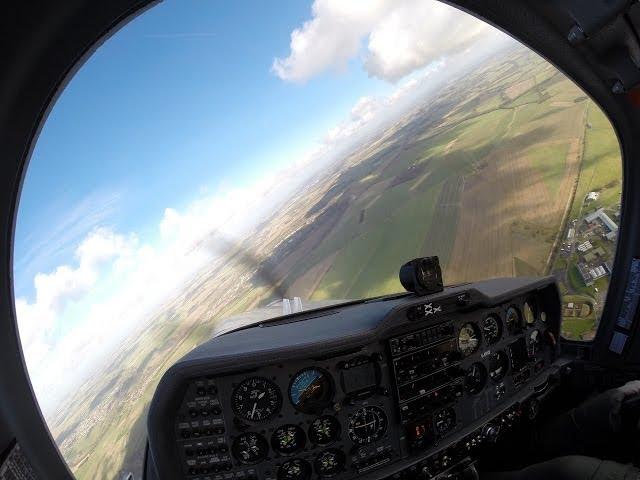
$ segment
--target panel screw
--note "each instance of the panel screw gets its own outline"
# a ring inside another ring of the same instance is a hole
[[[614,94],[622,94],[626,92],[626,90],[624,86],[620,80],[616,80],[611,89]]]
[[[586,39],[586,35],[582,29],[578,24],[574,24],[574,25],[570,30],[567,36],[568,41],[573,45],[578,44],[582,42]]]

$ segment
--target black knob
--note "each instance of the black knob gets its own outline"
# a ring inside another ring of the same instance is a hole
[[[456,299],[456,304],[459,306],[467,306],[470,302],[470,296],[467,292],[462,294],[458,295]]]
[[[497,441],[500,431],[499,427],[498,426],[490,425],[486,425],[483,429],[483,438],[487,441],[493,443]]]

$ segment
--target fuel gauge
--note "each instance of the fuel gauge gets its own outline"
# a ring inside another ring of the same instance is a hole
[[[332,443],[337,440],[341,432],[341,427],[339,422],[334,416],[326,415],[315,419],[311,424],[308,431],[309,438],[312,443],[323,446]]]
[[[312,472],[311,467],[308,462],[302,459],[292,459],[284,462],[278,471],[277,478],[279,480],[306,480],[310,479]]]

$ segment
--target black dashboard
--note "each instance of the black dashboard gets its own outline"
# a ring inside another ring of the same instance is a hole
[[[492,443],[523,418],[534,418],[539,403],[550,387],[549,377],[554,374],[560,319],[559,296],[553,278],[541,279],[497,279],[448,288],[437,294],[423,297],[406,295],[306,312],[225,334],[195,349],[167,371],[156,390],[148,415],[149,453],[160,478],[200,480],[284,480],[435,477],[462,462],[470,461],[481,446]]]

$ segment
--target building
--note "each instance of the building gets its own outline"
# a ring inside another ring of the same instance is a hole
[[[572,227],[568,229],[567,239],[570,240],[575,236],[575,228]]]
[[[580,263],[579,262],[576,266],[582,278],[582,279],[586,286],[590,286],[594,283],[589,272],[589,268],[586,264]]]
[[[585,221],[588,223],[594,223],[597,219],[606,230],[605,237],[609,240],[614,241],[617,235],[618,227],[616,223],[605,213],[603,208],[601,208],[590,214],[585,217]]]
[[[607,275],[607,271],[604,265],[600,265],[589,270],[590,275],[594,281],[606,275]]]
[[[594,201],[598,199],[600,194],[601,193],[594,191],[592,191],[588,193],[586,199],[588,201]]]
[[[607,264],[605,263],[595,267],[591,267],[586,264],[581,262],[576,265],[579,272],[586,286],[590,286],[593,285],[594,281],[611,273],[611,270]]]
[[[592,248],[592,246],[591,242],[587,240],[588,241],[586,241],[582,243],[577,246],[577,250],[583,253],[587,251]]]

